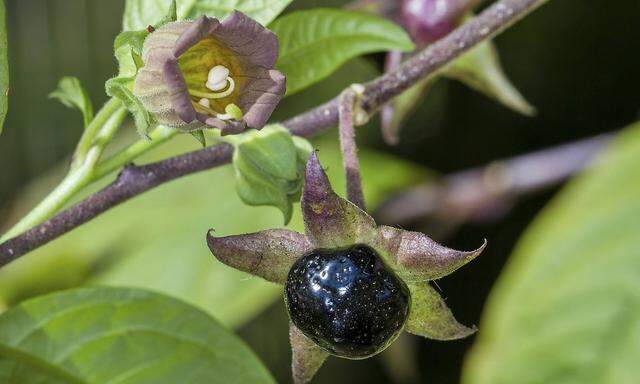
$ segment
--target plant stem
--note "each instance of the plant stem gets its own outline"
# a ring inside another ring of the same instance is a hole
[[[98,180],[107,175],[123,167],[144,153],[167,141],[179,132],[175,129],[164,126],[159,126],[149,134],[149,139],[141,139],[126,148],[100,163],[93,172],[93,181]]]
[[[87,129],[91,129],[93,133],[82,135],[86,142],[88,137],[92,138],[91,144],[85,152],[84,145],[76,150],[71,169],[59,185],[34,208],[16,224],[3,235],[0,241],[7,239],[32,227],[46,220],[58,211],[79,191],[94,180],[93,171],[102,154],[105,147],[119,128],[126,115],[126,110],[119,101],[112,99],[101,109]]]
[[[358,98],[357,92],[352,88],[348,88],[340,94],[339,109],[339,137],[346,179],[347,199],[365,211],[365,202],[361,182],[359,159],[357,155],[357,146],[355,141],[354,118],[354,107]]]
[[[107,210],[123,201],[140,194],[160,184],[177,178],[189,173],[193,173],[211,168],[211,164],[220,165],[230,163],[233,152],[233,145],[223,143],[218,145],[205,148],[197,152],[193,152],[144,166],[126,166],[119,175],[117,179],[106,187],[66,210],[70,215],[60,213],[36,227],[25,232],[18,237],[0,244],[0,267],[33,249],[36,244],[43,244],[73,229],[95,217],[97,211],[102,212]],[[22,239],[25,235],[29,240],[16,243],[16,239]]]
[[[94,144],[94,140],[103,127],[110,118],[118,109],[122,108],[122,103],[117,99],[111,98],[101,109],[85,129],[75,149],[71,165],[71,170],[78,168],[82,166],[89,151]]]
[[[140,167],[126,167],[116,181],[74,206],[58,214],[42,224],[0,244],[0,267],[32,250],[43,245],[134,196],[170,180],[204,170],[213,168],[230,162],[233,150],[229,144],[222,144],[192,152]],[[481,13],[442,39],[431,45],[401,66],[398,70],[384,75],[366,84],[360,107],[369,115],[382,105],[422,79],[434,73],[477,44],[491,38],[549,0],[499,0]],[[338,96],[330,101],[281,123],[294,134],[306,137],[321,133],[338,122]],[[12,235],[22,231],[11,231]]]
[[[407,225],[420,221],[433,220],[441,227],[451,227],[467,222],[483,222],[490,221],[505,215],[519,198],[559,184],[587,167],[593,159],[613,138],[613,134],[603,134],[594,137],[490,163],[486,166],[454,173],[439,180],[433,180],[414,187],[390,197],[380,205],[374,215],[377,222],[398,225]]]

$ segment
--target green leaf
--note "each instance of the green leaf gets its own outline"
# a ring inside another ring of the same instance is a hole
[[[113,288],[104,287],[66,291],[39,297],[25,302],[0,316],[0,377],[14,383],[158,383],[276,383],[268,371],[246,345],[207,314],[181,301],[162,295],[137,289]]]
[[[283,212],[285,224],[291,220],[293,202],[298,200],[303,181],[303,170],[310,151],[310,144],[304,144],[305,139],[299,138],[294,141],[290,132],[280,125],[274,124],[265,127],[261,130],[253,130],[233,137],[233,142],[236,147],[233,159],[233,163],[236,175],[237,189],[239,195],[245,203],[255,206],[264,205],[272,205],[277,207]]]
[[[589,170],[568,185],[545,209],[526,232],[493,290],[480,325],[479,338],[470,355],[464,370],[464,382],[469,384],[532,383],[636,383],[640,374],[640,250],[638,246],[640,224],[640,123],[622,132]]]
[[[189,132],[202,146],[203,148],[207,146],[205,134],[204,134],[203,130],[198,130],[190,132]]]
[[[292,0],[263,0],[259,1],[253,0],[183,0],[178,3],[177,15],[179,20],[188,19],[194,19],[200,16],[205,15],[222,19],[234,10],[243,12],[263,25],[267,25],[279,15]],[[123,29],[128,30],[138,30],[157,23],[166,13],[170,5],[171,0],[126,0],[123,22]]]
[[[447,77],[458,80],[472,88],[499,102],[509,108],[524,115],[530,116],[536,114],[536,109],[528,102],[511,82],[505,74],[500,63],[498,53],[492,41],[486,41],[479,44],[468,52],[457,59],[449,66],[444,69],[441,74]]]
[[[6,11],[4,1],[0,1],[0,134],[2,133],[4,122],[8,109],[9,76],[8,55],[7,30],[6,23]]]
[[[74,77],[64,77],[59,81],[57,89],[50,93],[49,97],[59,100],[64,105],[70,108],[76,108],[80,110],[83,116],[84,127],[86,128],[93,119],[93,107],[89,96],[78,78]]]
[[[278,36],[280,43],[280,55],[275,67],[287,75],[287,96],[295,93],[325,78],[350,59],[368,53],[391,50],[410,51],[414,49],[413,43],[401,27],[391,22],[369,14],[332,9],[316,9],[312,10],[293,12],[275,21],[270,27]]]

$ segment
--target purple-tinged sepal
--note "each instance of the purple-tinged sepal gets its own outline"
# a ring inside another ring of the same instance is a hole
[[[272,229],[255,233],[221,237],[216,237],[211,229],[207,235],[207,242],[212,253],[217,259],[227,265],[242,271],[258,276],[275,283],[284,284],[290,268],[298,257],[312,249],[305,236],[297,232],[284,229]]]
[[[441,245],[422,233],[409,231],[381,225],[378,229],[377,245],[376,249],[380,252],[390,266],[407,282],[430,280],[437,279],[448,275],[468,263],[480,254],[486,246],[486,239],[481,247],[473,251],[458,251]]]
[[[406,331],[413,334],[436,340],[452,340],[464,338],[476,332],[476,327],[467,327],[459,323],[454,317],[451,311],[436,290],[430,286],[428,282],[416,282],[408,285],[412,299],[412,305],[410,313],[405,326]]]
[[[313,153],[307,162],[304,187],[301,200],[302,212],[307,236],[316,248],[335,248],[348,246],[359,243],[367,244],[375,239],[376,231],[376,224],[372,218],[354,204],[338,196],[333,190],[326,174],[318,161],[317,154]]]
[[[290,341],[292,352],[292,375],[294,384],[303,384],[310,381],[329,355],[327,352],[322,349],[309,339],[298,329],[292,324],[290,324]]]
[[[285,93],[285,76],[273,69],[278,53],[278,41],[274,33],[240,12],[235,11],[221,22],[214,18],[203,16],[194,21],[184,21],[169,23],[157,29],[146,38],[142,54],[143,64],[134,84],[134,94],[159,123],[187,131],[205,128],[218,128],[225,134],[241,132],[246,127],[261,129]]]

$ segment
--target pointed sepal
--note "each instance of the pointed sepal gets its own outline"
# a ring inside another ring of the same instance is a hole
[[[292,375],[294,384],[301,384],[309,382],[313,377],[329,355],[328,353],[319,347],[309,339],[294,325],[290,323],[290,340],[292,352]]]
[[[307,163],[305,177],[305,185],[303,191],[301,203],[307,236],[316,248],[333,248],[344,247],[359,243],[369,243],[375,239],[376,225],[373,219],[365,212],[352,203],[338,196],[332,189],[328,178],[318,161],[317,154],[313,153]]]
[[[410,116],[420,105],[434,81],[434,77],[428,77],[421,80],[398,96],[391,102],[385,105],[381,111],[381,122],[383,137],[385,141],[388,145],[397,145],[400,140],[399,136],[404,124]]]
[[[524,97],[511,82],[504,72],[499,60],[498,54],[493,42],[487,41],[477,45],[477,46],[456,60],[442,72],[443,75],[460,81],[472,88],[494,99],[509,108],[526,116],[531,116],[535,114],[536,110]]]
[[[207,240],[210,250],[217,259],[229,266],[260,277],[272,282],[283,284],[286,280],[289,269],[298,258],[311,249],[309,243],[304,235],[293,231],[282,229],[272,229],[249,234],[221,237],[214,236],[212,229],[207,233]]]
[[[408,282],[415,281],[431,280],[443,277],[450,274],[472,260],[480,254],[486,246],[486,239],[481,247],[473,251],[458,251],[441,245],[422,233],[409,231],[381,225],[378,230],[377,244],[376,248],[396,272]]]
[[[430,286],[428,282],[421,282],[408,285],[412,299],[412,304],[410,313],[405,326],[406,331],[413,334],[436,340],[452,340],[464,338],[476,332],[477,327],[467,327],[457,322],[452,313],[440,295]]]

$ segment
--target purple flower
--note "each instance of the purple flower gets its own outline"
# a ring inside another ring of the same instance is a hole
[[[259,129],[263,127],[285,92],[285,76],[273,68],[278,55],[279,45],[275,34],[242,13],[235,11],[222,22],[214,18],[203,16],[194,21],[179,21],[166,24],[150,34],[145,41],[142,56],[144,65],[137,75],[134,86],[134,93],[155,117],[159,123],[188,131],[209,127],[220,128],[223,133],[237,133],[248,127]]]
[[[400,21],[417,45],[422,46],[433,42],[443,37],[453,30],[457,26],[465,12],[468,10],[470,1],[466,0],[403,0],[400,13]]]
[[[411,306],[405,328],[407,332],[439,340],[449,340],[465,337],[476,331],[458,323],[438,293],[429,285],[428,281],[444,277],[471,261],[483,251],[486,242],[478,250],[467,252],[454,250],[440,245],[422,233],[408,231],[386,226],[377,226],[372,217],[352,203],[338,196],[333,190],[314,152],[307,163],[301,203],[305,226],[305,234],[283,229],[272,229],[250,234],[222,237],[216,237],[211,230],[207,236],[209,247],[217,259],[230,266],[280,284],[285,284],[290,269],[297,259],[315,249],[332,249],[364,244],[374,249],[381,257],[385,265],[405,282],[411,294]],[[309,381],[325,360],[329,353],[315,344],[291,323],[290,338],[293,353],[292,362],[294,382],[299,383]]]

